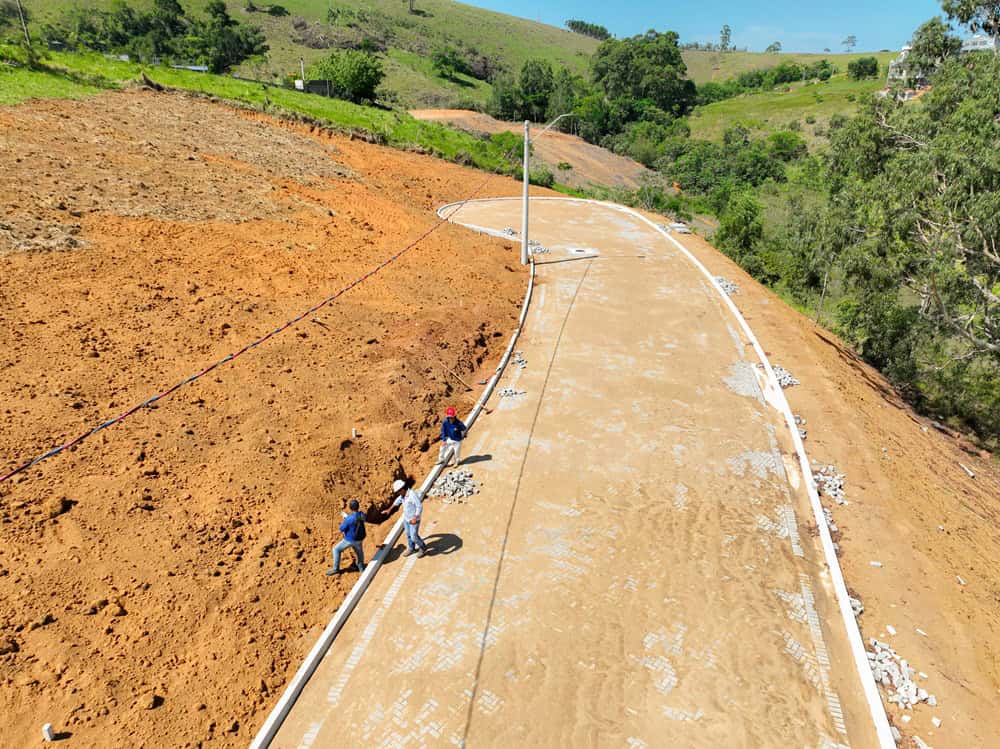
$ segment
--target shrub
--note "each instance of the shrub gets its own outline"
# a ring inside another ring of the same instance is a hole
[[[851,61],[848,66],[848,73],[850,77],[855,80],[859,80],[867,78],[874,78],[878,76],[879,72],[879,68],[877,59],[873,57],[864,57]]]
[[[310,67],[309,71],[311,78],[330,81],[338,97],[357,102],[374,99],[376,90],[385,76],[381,61],[373,55],[362,51],[352,50],[340,50],[333,53],[323,60]]]

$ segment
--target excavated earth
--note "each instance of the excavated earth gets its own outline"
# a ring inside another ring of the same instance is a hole
[[[589,143],[577,136],[550,129],[543,137],[538,137],[543,129],[534,126],[531,130],[535,157],[546,164],[555,176],[557,182],[573,187],[584,188],[594,185],[619,187],[635,189],[643,185],[643,179],[654,175],[640,163]],[[425,109],[411,111],[411,115],[418,119],[448,123],[479,135],[488,135],[503,132],[523,133],[523,124],[505,122],[472,110],[448,110]],[[560,163],[571,168],[560,168]]]
[[[479,395],[466,389],[494,367],[515,325],[526,281],[513,245],[445,224],[403,257],[303,322],[146,410],[0,486],[0,715],[4,715],[3,747],[38,744],[44,722],[75,746],[244,746],[356,577],[354,569],[338,578],[324,576],[341,511],[356,496],[374,520],[395,476],[422,475],[432,459],[439,414],[446,405],[467,406]],[[438,205],[466,197],[485,175],[431,159],[335,137],[181,95],[131,91],[78,102],[34,102],[0,112],[0,472],[68,440],[244,346],[364,274],[435,225]],[[517,194],[518,185],[498,177],[490,180],[489,193]],[[382,532],[375,528],[367,540],[369,556]]]
[[[325,578],[335,526],[348,499],[356,495],[374,518],[395,475],[421,475],[433,458],[436,417],[445,404],[469,405],[481,369],[492,369],[514,324],[526,281],[512,245],[445,225],[400,260],[292,329],[163,401],[0,487],[0,714],[5,717],[2,746],[36,746],[44,722],[74,746],[245,746],[357,575]],[[77,102],[38,102],[0,111],[0,472],[101,422],[239,348],[366,272],[434,225],[438,205],[465,197],[484,179],[480,173],[172,94],[133,92]],[[846,474],[846,506],[830,502],[848,586],[863,602],[862,633],[888,643],[921,672],[939,704],[889,712],[909,744],[915,735],[934,747],[994,745],[1000,684],[1000,482],[995,461],[913,413],[881,378],[838,340],[796,312],[695,236],[682,241],[714,272],[740,284],[735,299],[774,362],[788,368],[801,383],[786,392],[794,411],[806,418],[809,456]],[[517,195],[518,185],[493,177],[482,195]]]

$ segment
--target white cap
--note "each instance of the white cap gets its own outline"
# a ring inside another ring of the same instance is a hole
[[[405,488],[406,484],[402,479],[396,479],[393,484],[393,492],[397,492]]]

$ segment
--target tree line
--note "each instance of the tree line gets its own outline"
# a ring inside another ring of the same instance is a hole
[[[119,1],[110,11],[75,5],[63,13],[57,20],[42,27],[41,35],[47,42],[72,48],[83,47],[104,52],[125,53],[142,60],[159,59],[206,65],[212,72],[220,73],[251,57],[265,54],[269,50],[263,33],[258,27],[241,24],[230,16],[223,0],[211,0],[205,5],[205,16],[190,16],[178,0],[153,0],[151,10],[144,10]]]

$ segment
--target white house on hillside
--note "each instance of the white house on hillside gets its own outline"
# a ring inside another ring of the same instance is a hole
[[[966,54],[972,52],[987,51],[997,53],[999,46],[997,38],[984,34],[976,34],[971,37],[964,40],[961,47],[961,54]]]

